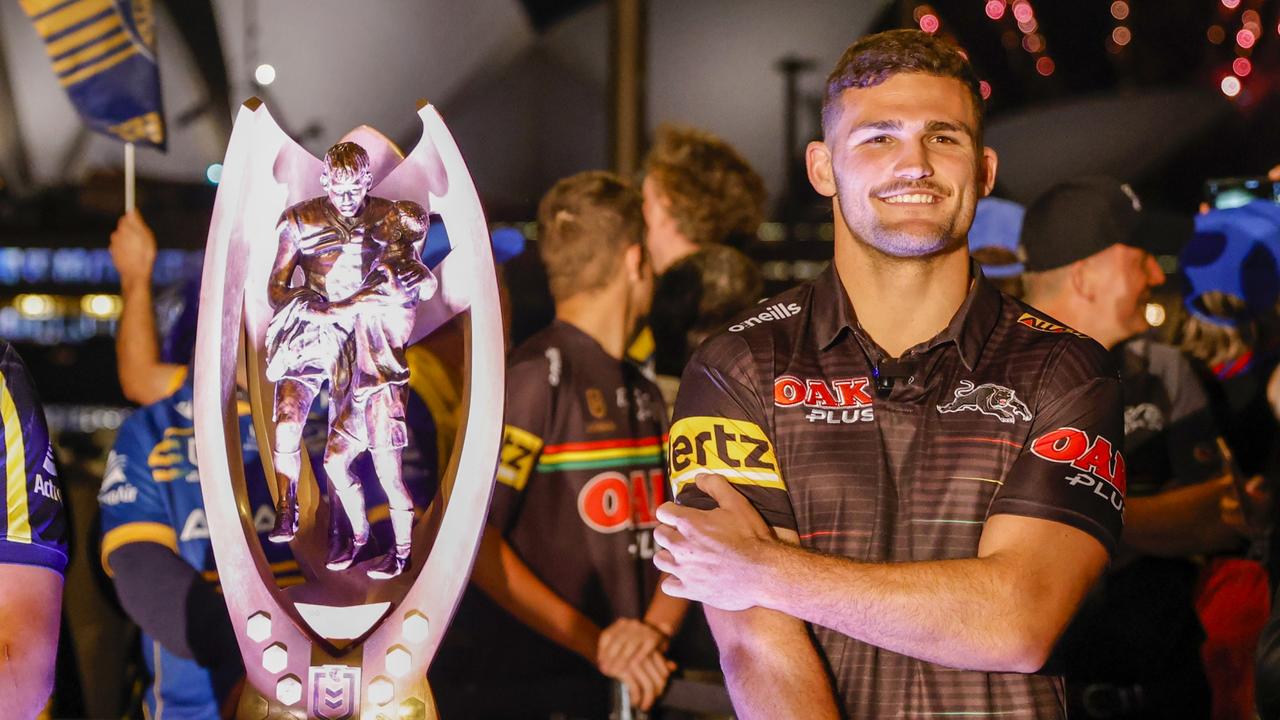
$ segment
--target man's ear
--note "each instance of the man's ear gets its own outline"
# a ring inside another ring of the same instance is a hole
[[[838,189],[834,176],[832,156],[829,147],[822,141],[813,141],[807,144],[805,157],[808,179],[815,190],[820,194],[826,197],[834,197]]]
[[[1068,280],[1074,293],[1086,300],[1091,301],[1096,297],[1095,276],[1089,263],[1089,257],[1070,264],[1068,271]]]
[[[998,157],[996,151],[992,148],[988,146],[984,146],[982,152],[982,158],[980,162],[979,172],[979,176],[982,186],[982,190],[981,197],[987,197],[993,191],[997,175]]]
[[[328,190],[330,184],[327,169],[321,172],[319,180],[321,185],[323,189]]]
[[[628,246],[624,254],[624,266],[626,270],[628,279],[632,283],[640,282],[643,278],[644,249],[642,243],[634,243]]]

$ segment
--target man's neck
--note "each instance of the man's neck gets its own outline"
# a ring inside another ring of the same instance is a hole
[[[1101,330],[1093,321],[1093,309],[1073,300],[1064,293],[1060,293],[1054,298],[1039,298],[1029,296],[1023,300],[1029,305],[1049,316],[1054,320],[1093,339],[1109,351],[1126,338],[1118,338]]]
[[[699,246],[681,234],[669,235],[663,242],[653,244],[651,248],[653,266],[657,274],[662,274],[674,264],[684,258],[698,251]]]
[[[927,258],[889,258],[847,234],[836,241],[835,262],[842,283],[861,328],[891,357],[899,357],[908,349],[937,335],[947,327],[964,301],[970,288],[969,259],[965,247]]]
[[[577,328],[592,338],[612,357],[621,361],[625,351],[630,327],[633,323],[625,286],[614,286],[595,292],[577,294],[556,302],[556,318]]]

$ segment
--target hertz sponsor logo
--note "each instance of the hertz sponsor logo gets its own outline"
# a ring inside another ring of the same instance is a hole
[[[1018,323],[1028,328],[1042,332],[1051,333],[1068,333],[1082,338],[1089,339],[1086,335],[1068,327],[1054,323],[1029,313],[1023,313],[1017,320]]]
[[[740,332],[748,328],[774,320],[780,320],[788,318],[800,313],[802,307],[797,303],[793,302],[786,304],[778,303],[770,306],[764,311],[746,319],[739,323],[732,325],[727,329],[732,332]]]
[[[1082,473],[1066,478],[1070,485],[1091,488],[1094,494],[1109,501],[1117,510],[1122,510],[1127,484],[1125,463],[1121,453],[1113,448],[1112,444],[1103,436],[1092,437],[1084,431],[1070,427],[1062,427],[1044,434],[1032,441],[1031,450],[1034,455],[1050,462],[1067,464]]]
[[[523,490],[538,460],[538,454],[544,445],[542,439],[531,433],[511,425],[505,425],[503,441],[496,478],[500,482],[518,491]]]
[[[670,432],[670,475],[673,492],[676,496],[684,486],[693,482],[699,473],[707,472],[722,475],[733,484],[756,486],[786,491],[786,487],[779,471],[774,449],[765,432],[757,424],[746,421],[715,417],[691,416],[677,421]]]

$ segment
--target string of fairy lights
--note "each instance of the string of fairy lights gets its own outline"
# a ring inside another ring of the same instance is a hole
[[[1247,80],[1254,71],[1254,52],[1265,37],[1263,14],[1267,9],[1270,0],[1216,0],[1212,21],[1206,32],[1207,41],[1214,46],[1224,46],[1233,56],[1213,78],[1220,90],[1228,99],[1248,100]],[[988,19],[1003,26],[1001,41],[1007,51],[1026,53],[1036,73],[1045,78],[1052,76],[1057,66],[1049,50],[1048,41],[1041,29],[1031,0],[984,0],[982,7]],[[1113,0],[1108,8],[1114,23],[1103,41],[1106,52],[1120,57],[1129,49],[1134,38],[1133,17],[1135,11],[1130,0]],[[945,32],[941,14],[929,3],[919,3],[914,6],[912,18],[922,31],[932,34]],[[985,80],[981,84],[983,98],[990,99],[992,86]],[[1280,35],[1280,23],[1272,29]]]

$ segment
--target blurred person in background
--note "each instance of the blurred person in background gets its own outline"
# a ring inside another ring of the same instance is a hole
[[[1256,201],[1237,208],[1208,210],[1195,218],[1196,234],[1181,253],[1180,266],[1185,278],[1183,298],[1188,317],[1176,335],[1183,349],[1195,358],[1208,387],[1213,406],[1226,432],[1227,445],[1242,478],[1247,478],[1242,502],[1230,506],[1251,529],[1254,541],[1249,558],[1213,557],[1203,573],[1198,606],[1209,637],[1204,656],[1214,687],[1234,688],[1233,705],[1241,710],[1229,717],[1241,717],[1251,711],[1254,698],[1264,718],[1279,715],[1276,669],[1267,662],[1258,663],[1256,687],[1254,682],[1255,656],[1265,659],[1275,652],[1276,628],[1262,629],[1273,604],[1267,584],[1276,582],[1275,536],[1268,527],[1274,516],[1272,497],[1278,469],[1277,421],[1267,397],[1268,378],[1276,375],[1276,302],[1280,294],[1280,207],[1269,201]],[[1253,559],[1262,558],[1267,571]]]
[[[678,260],[709,244],[726,244],[741,250],[754,239],[765,214],[766,191],[763,180],[735,148],[711,133],[687,127],[663,125],[658,128],[654,142],[644,160],[642,187],[646,228],[646,244],[656,274],[661,275]]]
[[[721,245],[708,245],[676,262],[656,280],[653,300],[648,318],[656,343],[655,368],[666,407],[672,407],[681,374],[690,357],[704,339],[730,319],[758,302],[763,292],[763,280],[757,267],[748,257],[732,247]],[[770,308],[760,307],[762,313]]]
[[[742,252],[756,237],[759,226],[764,219],[767,194],[763,180],[735,148],[717,136],[695,128],[666,124],[658,128],[654,141],[644,160],[642,187],[646,247],[658,280],[673,264],[705,247],[722,243]],[[683,344],[660,351],[648,323],[642,323],[628,349],[628,357],[642,365],[652,377],[654,352],[662,352],[668,356],[680,354]]]
[[[115,231],[110,235],[109,248],[114,265],[120,277],[122,305],[116,336],[117,370],[122,391],[127,399],[140,405],[148,405],[172,394],[183,384],[187,368],[184,360],[172,363],[161,347],[156,334],[151,280],[157,252],[155,236],[137,209],[120,216]],[[184,330],[193,345],[195,328],[192,320]],[[193,311],[189,316],[193,321]]]
[[[3,433],[0,461],[7,483],[0,520],[0,703],[6,717],[34,718],[45,708],[53,688],[62,603],[63,577],[68,561],[67,518],[46,419],[37,392],[21,359],[8,343],[0,339],[0,429]]]
[[[1020,238],[1025,209],[1019,203],[994,197],[986,197],[978,202],[968,239],[971,257],[979,263],[985,276],[1000,290],[1019,299],[1023,293],[1021,276],[1024,271]]]
[[[1028,206],[1021,234],[1025,253],[1024,300],[1062,324],[1043,327],[1046,332],[1082,332],[1112,351],[1121,372],[1125,410],[1125,447],[1128,490],[1120,553],[1062,640],[1056,655],[1064,667],[1074,717],[1122,718],[1209,717],[1211,698],[1200,655],[1203,634],[1193,598],[1197,574],[1193,556],[1241,546],[1246,532],[1222,509],[1236,491],[1218,446],[1219,433],[1205,393],[1189,363],[1176,348],[1148,339],[1145,310],[1151,289],[1165,282],[1164,274],[1145,247],[1144,214],[1136,195],[1125,185],[1108,178],[1083,178],[1058,184]]]
[[[490,717],[605,717],[609,711],[609,677],[622,681],[633,704],[648,710],[663,691],[672,668],[664,654],[688,605],[657,590],[658,574],[651,564],[653,512],[665,496],[663,439],[667,426],[659,391],[623,355],[632,328],[649,307],[653,276],[643,243],[644,228],[640,194],[615,174],[587,171],[558,182],[540,202],[538,246],[556,305],[556,321],[517,348],[509,359],[504,441],[493,502],[471,580],[490,600],[470,594],[460,610],[462,629],[478,644],[504,648],[499,656],[444,652],[432,675],[443,715]]]

